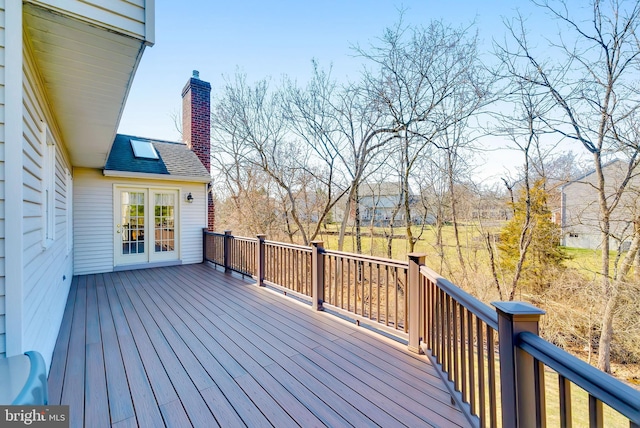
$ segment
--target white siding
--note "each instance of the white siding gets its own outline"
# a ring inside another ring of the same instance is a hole
[[[180,258],[184,264],[202,262],[202,230],[206,225],[206,212],[205,185],[200,183],[186,183],[182,182],[116,178],[103,176],[101,169],[75,168],[73,176],[74,248],[74,275],[113,271],[114,262],[114,225],[113,188],[114,184],[126,186],[152,188],[158,187],[179,188],[182,196],[180,203]],[[190,192],[194,195],[194,202],[190,204],[184,201],[184,196]]]
[[[147,19],[148,15],[145,11],[145,0],[31,0],[30,3],[55,10],[61,13],[70,15],[74,17],[109,29],[116,32],[126,34],[144,40],[148,37],[152,42],[154,34],[148,34],[149,30],[146,26],[148,20],[153,21],[153,17]],[[153,7],[153,0],[146,0]],[[149,23],[152,27],[154,22],[149,22]]]
[[[74,275],[82,274],[113,271],[113,192],[111,183],[103,178],[99,170],[75,168],[73,173],[74,181],[73,187],[74,239]]]
[[[593,173],[563,187],[563,244],[569,247],[597,249],[601,247],[599,202],[596,188],[597,184],[597,176]],[[628,185],[619,204],[611,215],[610,230],[613,236],[628,242],[633,231],[632,220],[637,217],[640,180],[640,176],[635,176]],[[626,162],[618,161],[605,166],[603,170],[606,185],[605,192],[610,201],[621,183],[626,173]],[[618,244],[615,239],[611,239],[610,243],[612,251],[616,249]]]
[[[202,229],[207,227],[207,209],[206,202],[205,185],[200,182],[195,184],[185,184],[182,188],[182,194],[185,195],[191,192],[194,197],[194,202],[190,204],[185,202],[183,197],[181,201],[181,232],[180,236],[181,244],[181,258],[184,264],[202,262],[202,239],[203,241]]]
[[[5,333],[6,328],[5,319],[5,244],[4,240],[5,232],[4,212],[5,212],[4,196],[5,192],[4,183],[5,172],[4,163],[4,148],[5,136],[4,129],[5,117],[4,113],[5,109],[5,82],[4,78],[5,74],[4,70],[5,58],[4,50],[5,42],[5,27],[4,0],[0,0],[0,358],[4,357],[6,348]]]
[[[70,168],[66,151],[63,144],[56,136],[55,125],[52,112],[47,109],[49,105],[42,90],[42,85],[29,52],[25,49],[24,54],[25,60],[23,78],[23,260],[23,326],[24,350],[33,349],[40,351],[48,363],[50,362],[67,298],[73,271],[71,256],[66,251],[67,245],[66,184],[65,171]],[[45,223],[43,219],[45,208],[43,189],[44,153],[46,148],[45,125],[50,129],[56,149],[54,208],[55,240],[44,246]]]

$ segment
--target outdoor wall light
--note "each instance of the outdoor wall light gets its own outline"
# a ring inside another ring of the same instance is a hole
[[[190,191],[186,197],[186,202],[188,203],[192,203],[194,199],[191,193]]]

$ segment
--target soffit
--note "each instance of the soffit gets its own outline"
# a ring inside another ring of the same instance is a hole
[[[116,33],[36,6],[25,4],[25,26],[30,45],[53,113],[74,166],[103,168],[114,138],[132,80],[144,47],[143,41]]]

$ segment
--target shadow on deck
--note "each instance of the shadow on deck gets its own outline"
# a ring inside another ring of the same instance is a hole
[[[233,276],[224,274],[205,264],[81,276],[74,278],[54,354],[49,377],[50,404],[70,404],[71,426],[134,426],[149,427],[172,426],[350,426],[468,426],[467,420],[461,411],[453,405],[447,389],[427,358],[410,353],[405,346],[329,315],[312,311],[309,307]]]

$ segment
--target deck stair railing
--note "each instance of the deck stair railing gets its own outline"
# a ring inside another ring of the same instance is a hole
[[[225,268],[225,272],[235,272],[253,277],[258,285],[267,285],[309,302],[313,309],[337,313],[407,341],[409,351],[427,354],[450,390],[452,400],[464,410],[472,426],[507,427],[545,427],[547,423],[546,409],[550,404],[559,410],[560,427],[571,427],[573,419],[571,391],[573,384],[587,392],[589,427],[607,427],[603,410],[605,404],[626,418],[630,428],[640,428],[640,392],[574,357],[540,337],[538,333],[538,324],[543,311],[525,302],[493,302],[495,309],[483,303],[426,267],[424,254],[410,254],[405,262],[324,249],[321,241],[312,242],[311,247],[268,241],[263,234],[253,238],[234,237],[229,230],[222,234],[203,230],[203,259]],[[547,393],[545,372],[557,373],[558,403],[548,403],[554,396]]]

